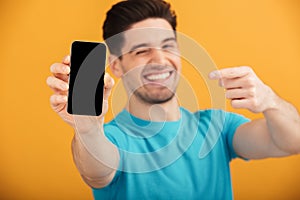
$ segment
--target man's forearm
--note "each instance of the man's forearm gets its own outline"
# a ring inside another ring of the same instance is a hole
[[[85,134],[75,132],[75,134],[72,143],[72,148],[73,158],[76,166],[85,182],[92,187],[96,188],[100,188],[106,186],[111,181],[115,174],[117,168],[119,164],[119,155],[117,147],[107,140],[103,133],[103,129],[99,129],[92,131],[94,132],[84,133]]]
[[[270,134],[273,141],[276,146],[283,151],[291,154],[295,154],[300,153],[300,117],[298,112],[296,108],[292,105],[279,97],[274,93],[274,103],[272,107],[263,112],[265,117]]]

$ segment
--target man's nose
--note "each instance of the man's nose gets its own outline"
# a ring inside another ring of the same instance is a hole
[[[152,49],[151,58],[151,62],[154,63],[163,65],[167,63],[167,61],[165,53],[161,48],[154,48]]]

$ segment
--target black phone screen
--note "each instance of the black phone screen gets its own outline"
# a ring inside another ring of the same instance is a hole
[[[102,112],[103,95],[104,83],[105,65],[106,57],[106,48],[105,44],[101,43],[92,42],[74,41],[71,48],[71,54],[69,84],[68,103],[67,108],[67,112],[71,114],[82,115],[99,116]]]

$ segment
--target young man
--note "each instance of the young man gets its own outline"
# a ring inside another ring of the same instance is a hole
[[[230,99],[233,108],[244,108],[256,113],[263,113],[264,119],[254,120],[250,122],[242,116],[220,110],[208,110],[192,113],[179,106],[175,93],[179,78],[181,69],[180,57],[176,37],[176,14],[170,10],[170,5],[162,0],[129,0],[115,4],[108,13],[103,28],[103,34],[111,52],[110,59],[110,66],[113,74],[122,79],[128,95],[128,102],[124,110],[117,115],[110,123],[104,125],[104,116],[108,109],[108,99],[114,82],[110,76],[106,74],[105,83],[103,114],[99,117],[83,117],[70,115],[66,112],[68,85],[69,63],[69,57],[65,58],[62,63],[55,63],[50,68],[53,75],[47,79],[47,83],[56,93],[50,97],[51,106],[58,115],[75,129],[75,134],[72,145],[74,161],[84,181],[93,188],[94,198],[99,199],[232,199],[232,194],[229,165],[230,160],[238,156],[247,159],[257,159],[292,155],[300,152],[300,118],[298,112],[293,106],[276,95],[271,88],[264,84],[249,67],[241,67],[229,68],[209,73],[210,79],[219,80],[221,86],[225,88],[226,98]],[[203,148],[207,150],[203,157],[199,153]]]

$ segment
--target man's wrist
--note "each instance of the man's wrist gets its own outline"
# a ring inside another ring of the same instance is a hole
[[[268,98],[267,102],[268,102],[266,107],[262,113],[265,115],[268,115],[269,111],[270,112],[276,111],[280,109],[280,105],[282,101],[282,99],[269,87],[268,86],[269,90],[268,94],[266,94]]]

